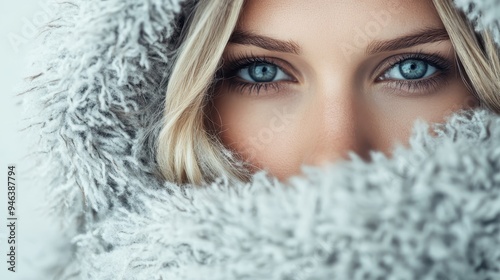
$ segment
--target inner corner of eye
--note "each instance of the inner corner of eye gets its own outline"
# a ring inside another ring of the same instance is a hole
[[[384,73],[380,75],[375,78],[375,81],[378,82],[382,81],[387,80],[388,76],[387,78],[388,74],[388,71],[385,71]]]

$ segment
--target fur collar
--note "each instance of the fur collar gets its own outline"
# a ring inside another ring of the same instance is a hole
[[[430,138],[425,123],[418,123],[409,148],[399,147],[390,160],[378,153],[370,164],[354,156],[351,160],[335,164],[324,170],[309,168],[306,176],[293,178],[290,185],[283,185],[262,173],[255,174],[251,184],[231,186],[224,180],[204,188],[182,188],[166,183],[162,189],[138,193],[135,198],[144,208],[138,212],[121,209],[112,212],[88,231],[74,238],[77,260],[67,267],[66,275],[80,272],[89,279],[149,279],[154,276],[162,279],[329,279],[495,279],[500,277],[500,129],[500,117],[482,109],[455,115],[445,124],[438,127],[438,138]]]

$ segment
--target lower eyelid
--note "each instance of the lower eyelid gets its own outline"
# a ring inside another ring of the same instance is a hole
[[[242,94],[252,94],[256,93],[259,95],[266,95],[261,93],[262,91],[269,92],[268,95],[274,95],[279,92],[288,91],[290,85],[290,81],[284,81],[264,83],[251,83],[243,81],[236,79],[228,81],[228,88],[237,91]]]
[[[416,96],[430,94],[436,92],[449,83],[448,75],[443,74],[439,74],[439,75],[424,79],[418,80],[411,82],[407,80],[391,80],[385,81],[385,85],[382,86],[383,88],[392,90],[396,92],[395,94],[403,96]]]

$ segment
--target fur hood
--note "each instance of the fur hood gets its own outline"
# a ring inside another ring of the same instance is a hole
[[[500,116],[484,109],[456,112],[446,123],[433,125],[438,136],[432,138],[427,131],[429,124],[419,122],[415,124],[409,147],[398,147],[390,158],[375,152],[369,164],[351,153],[351,159],[331,165],[324,169],[308,167],[304,177],[295,177],[287,186],[262,172],[256,173],[249,184],[233,185],[223,178],[208,186],[178,186],[155,179],[154,155],[147,147],[157,131],[150,130],[150,123],[161,116],[166,85],[182,24],[193,5],[192,1],[172,0],[69,0],[53,2],[58,15],[41,33],[43,43],[34,52],[39,59],[34,60],[32,76],[21,99],[29,115],[29,127],[39,137],[32,167],[39,187],[46,190],[46,211],[57,220],[67,241],[61,253],[70,255],[66,262],[45,271],[48,279],[249,279],[500,279]],[[457,6],[464,10],[479,29],[488,28],[493,31],[495,41],[500,44],[500,0],[455,0]]]

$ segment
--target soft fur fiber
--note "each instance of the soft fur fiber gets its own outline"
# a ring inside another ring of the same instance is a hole
[[[57,16],[42,33],[43,43],[37,51],[32,78],[22,99],[30,115],[31,128],[39,137],[33,171],[39,178],[38,187],[46,190],[46,210],[60,222],[68,242],[63,251],[70,252],[71,258],[46,274],[59,279],[298,279],[391,279],[395,280],[412,279],[500,279],[500,116],[483,109],[456,112],[446,123],[433,126],[438,136],[430,136],[428,123],[416,122],[409,147],[398,146],[391,158],[373,152],[371,162],[364,162],[352,153],[350,159],[332,164],[326,168],[306,167],[304,176],[294,178],[286,185],[263,173],[257,173],[247,185],[231,185],[223,178],[209,186],[178,186],[154,178],[154,156],[147,145],[156,132],[150,124],[161,116],[166,83],[179,34],[179,26],[193,4],[178,0],[69,0],[53,3]],[[499,25],[500,0],[472,1],[457,0],[456,4],[477,23],[478,28],[490,28],[500,44]]]

